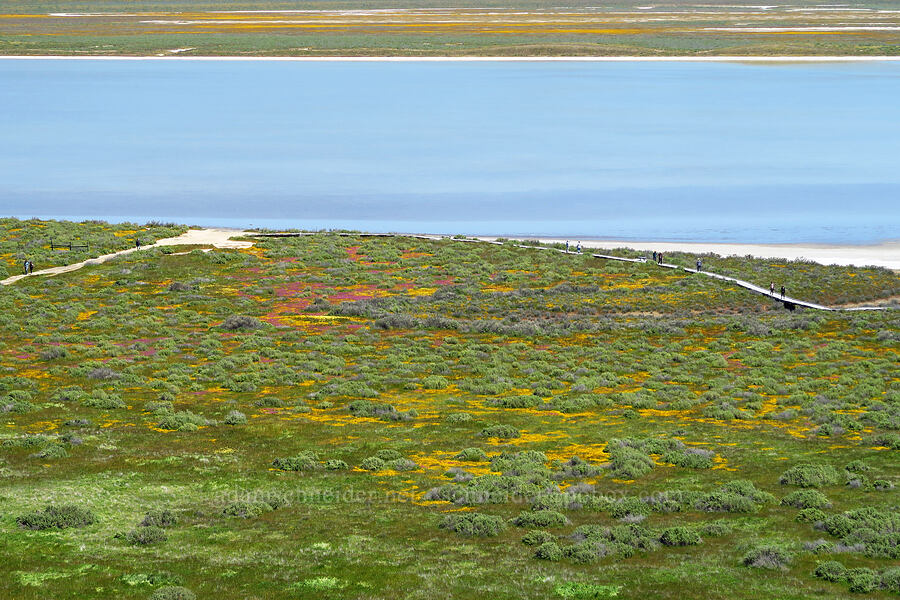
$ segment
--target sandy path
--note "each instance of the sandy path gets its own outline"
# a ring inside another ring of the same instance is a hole
[[[213,229],[192,229],[181,235],[176,237],[160,239],[153,244],[142,246],[141,250],[165,246],[188,245],[210,245],[216,248],[250,248],[254,242],[240,241],[235,241],[230,238],[248,235],[246,231],[227,229]],[[139,251],[137,248],[130,248],[116,252],[103,255],[80,262],[67,265],[38,270],[27,276],[23,274],[12,276],[0,281],[0,285],[9,285],[21,279],[40,275],[51,276],[74,271],[86,266],[100,264],[117,257]]]

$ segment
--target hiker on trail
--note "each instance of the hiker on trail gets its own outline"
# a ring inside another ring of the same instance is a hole
[[[780,293],[782,298],[784,298],[786,293],[786,290],[784,285],[783,284],[780,288]]]
[[[138,251],[141,247],[141,243],[140,239],[136,239],[135,242],[136,249],[138,249]]]
[[[26,264],[26,273],[29,274],[33,273],[34,268],[33,270],[34,265],[32,261],[28,260]]]
[[[657,255],[657,262],[658,264],[662,264],[663,259],[663,255],[660,251]]]
[[[652,256],[653,256],[653,262],[656,262],[657,260],[657,253],[654,249]]]
[[[577,244],[576,249],[576,251],[579,255],[582,251],[581,242],[579,241]]]
[[[24,274],[28,274],[29,261],[27,260],[26,259],[23,263],[23,270]]]
[[[566,253],[569,253],[569,241],[567,240],[565,244],[565,249]]]
[[[697,272],[701,272],[702,270],[702,259],[698,258],[696,262],[696,268]]]
[[[775,291],[775,285],[773,281],[771,284],[770,282],[770,294],[774,295]]]

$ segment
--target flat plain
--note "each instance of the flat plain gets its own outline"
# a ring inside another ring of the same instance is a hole
[[[895,597],[900,592],[898,498],[900,435],[900,316],[897,309],[862,313],[796,312],[723,282],[643,263],[626,263],[499,244],[325,233],[300,237],[255,239],[252,248],[169,247],[146,250],[56,277],[30,277],[0,289],[0,532],[0,596],[9,597],[223,598],[683,598],[796,598]],[[786,284],[793,295],[830,305],[883,301],[900,295],[900,279],[893,270],[706,255],[705,267],[762,284]],[[59,265],[81,257],[49,248],[46,232],[116,248],[132,245],[136,236],[178,235],[181,227],[7,220],[2,220],[3,260],[11,274],[29,254]],[[697,257],[677,252],[666,260],[690,267]]]
[[[4,6],[0,19],[0,55],[319,56],[815,56],[832,55],[880,56],[900,54],[900,15],[895,2],[868,1],[828,4],[796,4],[770,5],[728,0],[706,3],[683,1],[594,3],[582,1],[562,7],[545,1],[478,3],[475,7],[463,2],[295,2],[236,0],[215,3],[193,0],[186,2],[162,1],[135,3],[116,0],[101,2],[55,2],[28,0]]]

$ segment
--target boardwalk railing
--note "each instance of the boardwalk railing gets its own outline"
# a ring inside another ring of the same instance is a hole
[[[90,249],[88,244],[74,244],[71,242],[64,244],[56,244],[51,238],[50,245],[52,250],[59,249],[65,249],[72,250],[77,249],[86,251]]]

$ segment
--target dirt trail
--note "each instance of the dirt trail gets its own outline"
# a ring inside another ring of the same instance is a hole
[[[211,228],[209,229],[192,229],[179,236],[161,239],[152,244],[142,246],[140,250],[136,248],[131,248],[85,260],[81,262],[38,270],[28,275],[23,274],[12,276],[0,281],[0,285],[9,285],[23,278],[37,276],[52,276],[77,270],[89,265],[95,265],[103,263],[116,257],[157,247],[184,245],[210,245],[216,248],[248,248],[253,246],[253,242],[245,241],[235,241],[230,238],[248,236],[249,232],[240,230]]]

